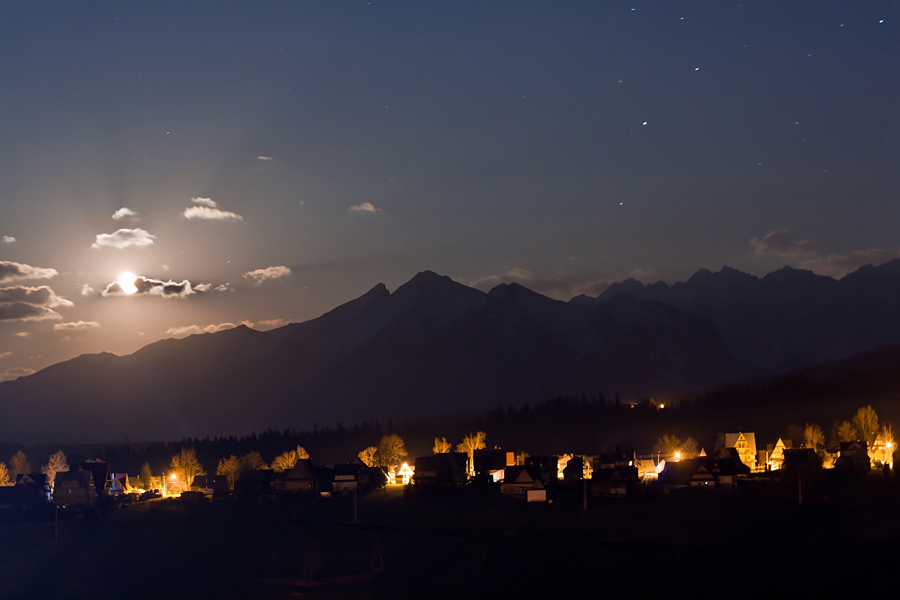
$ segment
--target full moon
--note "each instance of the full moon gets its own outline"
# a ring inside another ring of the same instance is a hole
[[[118,280],[118,283],[123,292],[127,294],[133,294],[138,291],[135,283],[137,276],[129,272],[126,272],[121,274]]]

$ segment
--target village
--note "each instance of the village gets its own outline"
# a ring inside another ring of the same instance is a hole
[[[192,447],[184,447],[172,459],[168,471],[154,475],[148,462],[139,473],[120,472],[99,457],[70,466],[63,451],[55,452],[37,473],[32,470],[26,455],[19,450],[7,465],[0,462],[0,513],[14,519],[19,513],[38,513],[50,506],[65,510],[79,510],[111,504],[121,507],[136,502],[161,498],[214,499],[243,495],[273,498],[280,494],[309,494],[325,499],[337,496],[357,495],[389,486],[438,487],[482,486],[490,493],[527,502],[552,502],[555,491],[578,489],[586,497],[627,496],[659,490],[666,494],[688,487],[733,492],[744,482],[808,478],[810,484],[821,472],[833,470],[846,478],[876,469],[893,469],[894,440],[891,425],[879,426],[876,412],[869,406],[859,409],[852,420],[835,425],[837,444],[826,446],[823,430],[816,424],[806,424],[802,442],[783,438],[759,445],[753,432],[740,431],[718,434],[716,444],[709,452],[690,437],[684,441],[672,435],[661,436],[650,455],[627,447],[592,455],[569,454],[537,456],[487,446],[485,431],[471,432],[455,447],[444,438],[435,438],[432,455],[409,457],[403,439],[397,434],[385,434],[377,445],[367,447],[348,463],[320,465],[299,445],[266,462],[258,452],[222,458],[209,474]]]

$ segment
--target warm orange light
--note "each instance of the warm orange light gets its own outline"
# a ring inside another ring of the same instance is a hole
[[[173,473],[171,476],[171,477],[173,480],[177,479],[176,474]]]

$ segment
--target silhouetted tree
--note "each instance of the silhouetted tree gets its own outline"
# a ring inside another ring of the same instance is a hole
[[[240,458],[242,468],[249,471],[263,469],[267,467],[266,463],[258,452],[252,451]]]
[[[443,437],[439,438],[435,438],[433,449],[433,453],[436,454],[447,453],[451,451],[452,445]]]
[[[384,470],[389,471],[392,467],[399,466],[401,460],[408,455],[404,441],[398,434],[389,434],[382,437],[374,457],[376,464]]]
[[[171,462],[171,470],[179,477],[184,489],[189,490],[195,477],[206,474],[198,460],[194,448],[182,447],[180,454],[173,456]]]
[[[141,469],[140,479],[145,489],[149,490],[154,488],[153,480],[152,471],[149,462],[145,462],[145,463]]]
[[[9,464],[11,478],[15,478],[18,475],[31,473],[31,465],[27,458],[26,454],[21,450],[18,450],[11,458]]]

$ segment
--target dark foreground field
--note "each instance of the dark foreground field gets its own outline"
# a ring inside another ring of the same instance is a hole
[[[553,504],[529,505],[471,488],[440,493],[392,489],[359,498],[357,523],[353,523],[353,499],[226,500],[197,503],[162,499],[93,515],[61,514],[56,544],[53,522],[6,522],[0,528],[0,597],[11,598],[431,598],[589,597],[631,593],[642,596],[649,592],[698,597],[771,592],[832,590],[864,580],[891,579],[900,544],[900,495],[895,477],[877,471],[836,494],[810,499],[801,508],[790,494],[773,494],[762,484],[747,484],[737,493],[671,493],[623,499],[593,499],[584,513],[581,493],[557,491]]]

